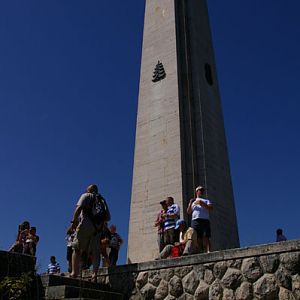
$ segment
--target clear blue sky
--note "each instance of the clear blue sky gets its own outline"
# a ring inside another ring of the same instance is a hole
[[[37,251],[39,271],[44,271],[50,255],[56,255],[59,262],[65,267],[65,231],[70,222],[76,200],[90,182],[97,183],[110,205],[114,221],[126,242],[128,229],[137,101],[143,26],[144,0],[120,1],[78,0],[26,1],[0,1],[0,171],[1,227],[0,248],[7,249],[14,241],[19,223],[28,219],[37,229],[41,239]],[[300,66],[300,37],[299,1],[256,0],[248,1],[208,0],[219,81],[229,148],[241,244],[245,246],[273,241],[276,228],[281,226],[289,239],[299,238],[299,194],[297,190],[300,166],[299,118],[300,102],[299,78]],[[120,263],[125,263],[126,243],[121,250]]]

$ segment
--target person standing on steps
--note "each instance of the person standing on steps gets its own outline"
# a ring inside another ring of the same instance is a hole
[[[97,185],[94,184],[87,187],[86,192],[82,195],[78,201],[74,212],[72,221],[71,222],[74,229],[76,228],[72,245],[73,245],[72,262],[72,271],[69,277],[76,277],[79,275],[82,264],[82,259],[88,257],[89,253],[92,253],[93,275],[92,280],[96,281],[100,260],[100,237],[104,222],[109,221],[110,219],[110,215],[108,207],[103,197],[99,194]]]

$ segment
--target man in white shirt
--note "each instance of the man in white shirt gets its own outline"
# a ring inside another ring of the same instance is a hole
[[[192,219],[191,226],[197,233],[199,249],[204,249],[205,252],[209,253],[211,250],[211,246],[210,242],[211,232],[209,217],[209,213],[213,210],[213,206],[210,200],[202,198],[203,194],[204,194],[205,188],[199,185],[196,189],[196,199],[191,199],[187,209],[187,213],[192,215]]]

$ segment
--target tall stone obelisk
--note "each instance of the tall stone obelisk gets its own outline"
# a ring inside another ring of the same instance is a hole
[[[140,262],[154,259],[158,255],[157,233],[154,223],[160,207],[159,202],[167,196],[173,196],[181,208],[181,216],[188,220],[186,210],[189,199],[194,196],[194,190],[197,185],[204,185],[208,191],[206,197],[214,202],[214,210],[211,214],[212,240],[213,250],[239,247],[239,240],[227,148],[214,59],[206,0],[146,0],[142,58],[136,136],[128,244],[128,262]]]

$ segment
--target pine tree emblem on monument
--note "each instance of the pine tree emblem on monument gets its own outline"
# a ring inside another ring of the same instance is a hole
[[[157,82],[165,78],[166,77],[166,73],[163,65],[159,60],[155,68],[153,76],[152,82]]]

